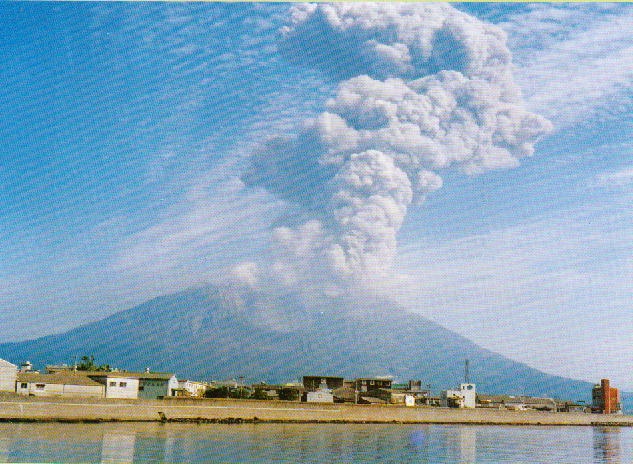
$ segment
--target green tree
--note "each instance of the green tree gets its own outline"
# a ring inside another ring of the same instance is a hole
[[[252,397],[253,399],[262,400],[267,400],[268,396],[265,390],[261,388],[256,388],[253,393]]]
[[[108,372],[112,370],[108,364],[97,365],[95,362],[95,358],[91,355],[92,356],[82,356],[79,363],[76,365],[76,369],[80,371],[104,371]]]
[[[250,397],[251,396],[251,392],[248,388],[242,387],[238,387],[230,390],[230,396],[231,398],[240,399],[246,399]]]
[[[295,401],[299,400],[301,396],[301,394],[299,390],[295,388],[291,388],[285,387],[287,388],[282,388],[279,392],[279,400]]]
[[[210,387],[206,390],[205,395],[205,397],[210,398],[228,398],[229,396],[229,388],[225,386],[221,386],[223,387]]]

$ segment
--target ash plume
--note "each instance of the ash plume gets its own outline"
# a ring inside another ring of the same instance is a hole
[[[310,276],[325,276],[341,281],[364,281],[388,276],[397,250],[397,235],[409,208],[443,185],[442,173],[453,168],[469,175],[517,166],[521,157],[533,155],[535,142],[552,128],[546,119],[527,110],[512,75],[511,56],[504,31],[444,4],[412,3],[353,3],[293,5],[287,25],[282,30],[282,51],[293,64],[315,68],[337,82],[336,95],[324,102],[324,110],[315,118],[305,121],[294,136],[272,138],[250,157],[250,165],[243,178],[247,184],[262,187],[313,212],[314,218],[298,225],[275,228],[273,238],[276,259],[270,267],[282,281],[295,282]]]

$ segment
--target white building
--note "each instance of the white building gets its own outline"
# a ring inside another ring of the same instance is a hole
[[[188,380],[178,381],[178,388],[182,391],[186,392],[185,395],[195,397],[203,397],[209,385],[208,383],[194,381]]]
[[[178,388],[178,381],[175,375],[170,373],[138,372],[112,371],[113,372],[99,371],[85,371],[84,375],[106,386],[105,394],[106,398],[149,399],[158,399],[170,396],[175,396],[175,392]]]
[[[92,397],[103,398],[105,395],[105,389],[103,385],[85,376],[71,373],[46,374],[32,373],[28,373],[24,372],[17,375],[15,387],[17,393],[26,396],[46,396],[44,397],[57,396]]]
[[[326,379],[322,379],[319,388],[315,391],[307,392],[306,397],[306,402],[317,403],[334,403],[334,397],[332,393],[332,390],[327,387]]]
[[[462,383],[458,390],[446,390],[441,393],[441,405],[447,407],[470,408],[476,408],[476,391],[475,384],[469,383]]]
[[[0,392],[15,392],[16,378],[18,369],[16,365],[2,359],[0,359]]]

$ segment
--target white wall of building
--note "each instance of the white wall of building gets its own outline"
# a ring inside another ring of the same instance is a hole
[[[79,385],[53,384],[41,382],[18,382],[16,390],[18,394],[29,396],[40,396],[44,397],[57,396],[88,397],[96,397],[100,398],[104,396],[104,387],[100,385]]]
[[[26,382],[17,382],[16,385],[16,391],[18,394],[25,395],[29,395],[29,384]]]
[[[138,398],[139,386],[139,378],[133,378],[113,376],[106,377],[105,392],[106,398],[113,398],[134,399]]]
[[[175,375],[169,379],[168,386],[168,396],[174,396],[174,390],[179,388],[179,383]]]
[[[460,392],[463,399],[463,406],[461,407],[468,408],[476,408],[476,391],[475,384],[469,383],[464,383],[460,385]]]
[[[0,391],[5,392],[16,392],[15,385],[17,373],[17,366],[4,360],[0,359]]]
[[[71,385],[64,385],[63,394],[67,396],[84,397],[105,397],[105,389],[102,385],[97,386]]]
[[[334,403],[334,398],[331,392],[327,391],[320,390],[316,391],[307,393],[306,401],[313,403]]]

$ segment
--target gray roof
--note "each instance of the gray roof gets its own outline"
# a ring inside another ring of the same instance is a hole
[[[46,374],[32,373],[18,373],[17,378],[18,382],[51,384],[63,385],[102,386],[101,384],[84,375],[72,373]]]

